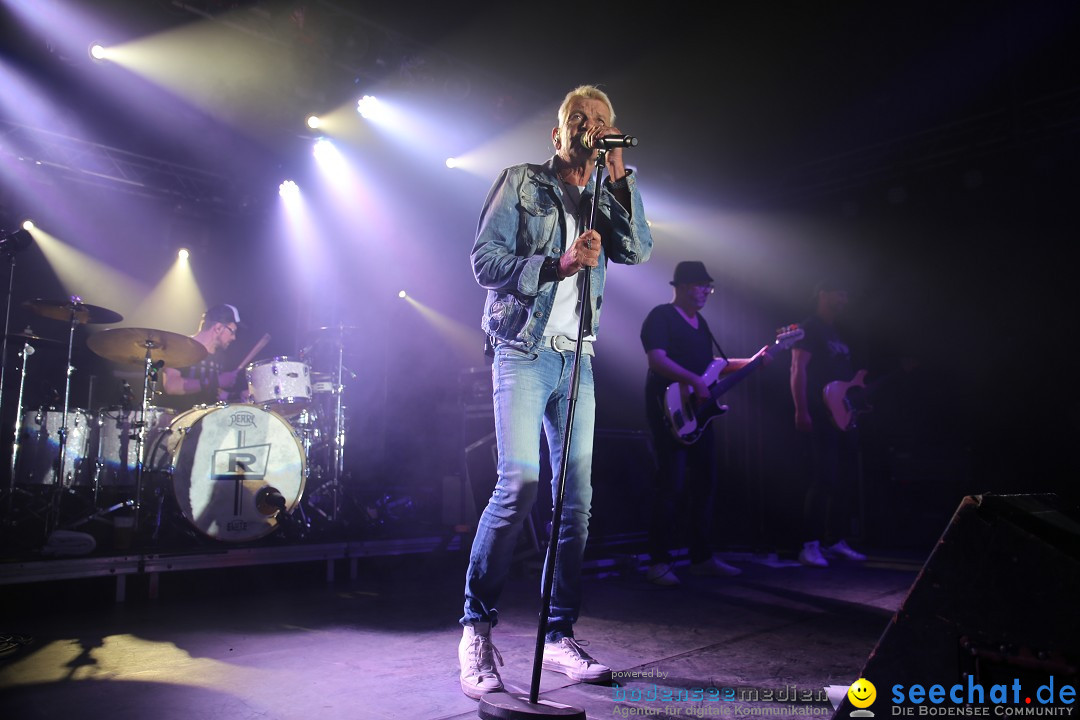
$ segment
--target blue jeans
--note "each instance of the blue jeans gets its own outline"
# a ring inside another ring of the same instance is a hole
[[[562,461],[574,353],[541,348],[529,354],[503,344],[496,347],[492,370],[498,458],[498,479],[492,495],[479,520],[466,576],[463,624],[483,622],[497,623],[498,611],[496,607],[511,566],[521,529],[536,500],[540,468],[541,426],[547,439],[551,466],[557,480]],[[580,365],[581,373],[565,485],[561,522],[546,636],[549,641],[572,635],[581,605],[581,570],[587,537],[592,495],[591,478],[595,406],[591,358],[583,354]],[[552,506],[558,484],[552,481]]]

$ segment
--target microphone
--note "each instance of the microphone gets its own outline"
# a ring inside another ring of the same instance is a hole
[[[286,507],[286,503],[285,499],[277,489],[271,486],[267,486],[260,489],[256,494],[255,501],[257,510],[262,514],[266,516],[272,516],[276,514],[285,515]]]
[[[591,145],[584,134],[580,138],[581,143],[585,148],[590,150],[594,149],[593,144],[595,144],[595,149],[607,149],[627,147],[632,147],[638,145],[638,138],[628,135],[610,135],[602,137],[596,139]]]

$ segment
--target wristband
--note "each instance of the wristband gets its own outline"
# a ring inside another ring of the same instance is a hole
[[[551,282],[557,282],[563,279],[559,263],[559,258],[555,257],[547,257],[543,262],[539,274],[539,281],[541,284]]]

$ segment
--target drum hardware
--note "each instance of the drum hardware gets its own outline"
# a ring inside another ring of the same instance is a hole
[[[68,416],[70,409],[71,379],[75,370],[72,361],[75,327],[81,324],[108,324],[118,322],[124,318],[119,313],[100,307],[83,303],[81,297],[72,294],[67,301],[51,301],[40,299],[24,301],[23,305],[33,312],[44,317],[68,322],[69,325],[62,420],[59,430],[59,459],[58,466],[62,473],[66,467],[66,460],[68,448]],[[59,517],[59,491],[54,496],[54,523]],[[52,528],[50,523],[46,523],[46,538]],[[60,482],[55,485],[59,489],[65,485],[62,477]]]
[[[0,233],[0,252],[8,259],[9,267],[9,281],[6,299],[4,333],[0,355],[0,410],[2,410],[2,403],[7,356],[8,340],[10,333],[10,322],[12,299],[16,264],[15,255],[33,244],[33,237],[27,230],[21,229],[10,233]]]
[[[315,385],[320,395],[329,395],[331,399],[330,416],[325,426],[325,436],[329,439],[327,465],[328,474],[325,481],[312,492],[313,499],[326,492],[330,497],[330,512],[325,512],[311,505],[333,523],[340,519],[344,488],[344,470],[346,437],[345,406],[343,402],[346,373],[354,380],[357,376],[344,363],[346,339],[359,335],[360,328],[341,324],[335,327],[328,326],[315,329],[311,343],[301,356],[308,356],[319,353],[315,348],[329,349],[333,354],[333,370],[328,374],[322,374]]]
[[[24,393],[28,359],[35,351],[34,347],[25,341],[20,356],[21,357],[19,386],[18,391],[10,471],[7,504],[5,517],[10,523],[14,519],[13,506],[16,490],[15,480],[16,476],[16,468],[20,453],[20,444],[22,429]]]
[[[147,446],[146,427],[145,419],[150,415],[150,400],[156,390],[159,371],[167,364],[173,367],[186,367],[201,361],[208,353],[203,345],[192,338],[172,332],[142,328],[117,328],[103,331],[88,339],[87,344],[93,352],[106,359],[123,364],[143,364],[143,389],[140,420],[135,423],[135,495],[133,508],[134,522],[133,532],[139,532],[139,520],[142,509],[142,497],[145,461],[144,450]]]
[[[127,499],[115,503],[108,507],[96,511],[64,526],[64,530],[70,530],[81,526],[92,521],[102,519],[106,516],[124,509],[133,509],[135,500]],[[97,502],[95,499],[94,506],[97,509]]]
[[[9,281],[6,295],[4,333],[0,355],[0,417],[3,417],[3,401],[5,384],[9,337],[13,336],[10,332],[10,322],[16,262],[15,255],[33,244],[33,237],[27,230],[21,229],[10,233],[0,233],[0,254],[7,258],[9,266]],[[21,354],[23,358],[19,394],[19,406],[16,412],[16,426],[22,413],[22,388],[25,377],[26,358],[33,352],[33,348],[24,342],[24,347]],[[12,472],[9,479],[7,512],[5,516],[10,517],[15,488],[14,479],[14,467],[15,453],[13,450],[12,465]],[[14,442],[17,449],[18,437],[18,427],[16,427]],[[28,335],[33,335],[28,329]],[[23,337],[24,341],[30,338]]]
[[[22,361],[20,365],[20,379],[17,400],[17,406],[14,431],[14,439],[11,462],[11,486],[8,490],[13,494],[16,468],[20,446],[20,436],[22,429],[22,410],[24,395],[25,382],[28,359],[36,350],[28,342],[24,342],[23,348],[20,354]]]

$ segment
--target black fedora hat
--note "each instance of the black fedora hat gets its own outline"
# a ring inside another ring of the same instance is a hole
[[[701,284],[713,282],[713,278],[709,276],[702,261],[682,261],[676,266],[673,280],[669,283],[673,285],[686,284]]]

